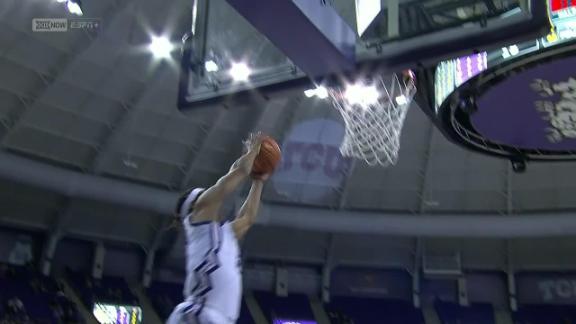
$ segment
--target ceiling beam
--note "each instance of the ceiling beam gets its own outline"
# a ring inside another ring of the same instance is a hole
[[[150,87],[155,84],[161,74],[164,70],[174,68],[163,60],[159,64],[153,63],[152,71],[140,88],[127,100],[123,104],[123,110],[112,124],[109,126],[110,130],[101,140],[97,146],[98,148],[89,164],[88,170],[97,173],[101,159],[110,148],[110,144],[117,134],[130,119],[138,102],[147,92]],[[188,9],[181,19],[184,20],[191,21],[192,13]],[[189,3],[189,1],[184,0],[180,0],[172,3],[173,7]],[[137,22],[136,15],[132,21],[133,29]],[[122,58],[132,53],[124,52]],[[121,60],[120,57],[117,62]]]
[[[96,146],[97,148],[94,155],[88,163],[87,171],[96,172],[100,161],[105,152],[109,149],[111,143],[118,131],[129,119],[131,112],[135,110],[134,107],[139,99],[145,94],[148,87],[153,82],[149,82],[143,84],[129,100],[122,104],[123,111],[119,115],[112,123],[108,125],[109,130]],[[158,77],[162,70],[160,65],[153,67],[154,70],[151,73],[149,80],[154,80]]]
[[[38,102],[39,100],[61,76],[71,64],[87,50],[88,50],[95,39],[86,34],[87,36],[79,40],[71,50],[72,54],[64,55],[55,68],[55,74],[51,75],[40,75],[44,83],[43,88],[36,93],[33,98],[27,99],[24,109],[19,110],[13,117],[11,124],[10,131],[6,132],[2,139],[1,145],[5,146],[9,134],[19,126],[26,112]],[[126,7],[135,0],[113,0],[113,4],[102,14],[102,21],[107,22],[111,21],[119,17]],[[100,29],[103,34],[112,24],[110,23],[104,23]]]
[[[199,159],[201,155],[209,146],[210,141],[209,140],[216,132],[219,128],[218,126],[223,122],[227,113],[229,111],[222,106],[216,106],[215,109],[218,109],[218,112],[216,112],[211,124],[206,128],[204,128],[204,134],[203,138],[201,142],[198,146],[191,149],[187,157],[184,165],[183,176],[178,186],[182,190],[188,186],[190,179],[198,167]]]
[[[421,169],[419,173],[421,181],[420,183],[418,195],[419,197],[419,205],[417,210],[417,214],[422,214],[426,212],[425,208],[426,208],[428,192],[427,187],[427,177],[428,179],[430,161],[433,151],[432,147],[434,142],[435,128],[433,124],[429,121],[427,121],[428,126],[427,135],[428,142],[424,153],[424,157],[422,161],[422,165]]]
[[[513,197],[512,184],[513,176],[512,167],[511,163],[506,163],[506,182],[505,186],[506,186],[505,190],[506,202],[506,214],[511,216],[514,212]]]
[[[345,173],[340,192],[340,194],[338,206],[339,209],[343,209],[345,206],[347,200],[349,188],[349,184],[353,174],[356,166],[357,160],[356,158],[350,158],[351,160],[350,164],[348,169],[344,171]]]

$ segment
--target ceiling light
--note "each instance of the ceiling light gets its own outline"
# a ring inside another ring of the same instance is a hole
[[[369,86],[357,84],[347,86],[344,95],[347,101],[351,104],[356,104],[362,106],[368,106],[377,103],[380,95],[377,88],[374,86]]]
[[[316,89],[307,89],[309,90],[305,90],[304,93],[307,98],[310,98],[316,95]]]
[[[67,1],[68,0],[56,0],[56,2],[61,3],[63,3]]]
[[[70,13],[77,15],[82,16],[83,14],[81,7],[81,3],[80,0],[68,0],[67,3],[67,8]]]
[[[328,90],[324,87],[320,87],[316,88],[316,96],[321,99],[326,99],[328,96]]]
[[[149,50],[152,52],[155,57],[160,58],[169,58],[172,51],[174,47],[166,37],[160,37],[152,36],[152,40],[149,46]]]
[[[217,65],[215,61],[211,60],[209,60],[205,62],[205,70],[208,72],[216,72],[219,70],[219,66]]]
[[[519,47],[517,45],[513,45],[509,47],[510,54],[514,56],[519,54]]]
[[[324,87],[321,86],[313,89],[311,89],[305,90],[304,93],[306,97],[310,98],[315,96],[321,99],[324,99],[328,97],[328,90]]]
[[[236,81],[246,81],[248,80],[251,73],[251,71],[249,67],[244,63],[234,63],[231,68],[229,72],[232,78]]]

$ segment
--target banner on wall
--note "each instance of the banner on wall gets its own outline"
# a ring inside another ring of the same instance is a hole
[[[507,286],[506,275],[502,272],[473,272],[465,274],[467,292],[468,294],[468,300],[473,303],[490,303],[497,306],[507,307],[508,303]]]
[[[407,300],[412,300],[412,281],[411,277],[407,272],[399,270],[387,270],[367,269],[338,267],[332,272],[331,279],[331,295],[383,298]]]
[[[576,273],[521,273],[516,276],[518,302],[528,304],[576,304]]]
[[[344,126],[340,123],[331,119],[321,118],[315,118],[300,122],[291,129],[281,146],[283,154],[281,163],[272,178],[273,185],[277,193],[292,200],[302,200],[306,202],[312,202],[321,201],[328,196],[334,195],[334,189],[339,188],[346,175],[346,171],[349,169],[351,160],[343,157],[340,153],[339,148],[342,142],[345,131]],[[301,186],[307,184],[306,189]]]

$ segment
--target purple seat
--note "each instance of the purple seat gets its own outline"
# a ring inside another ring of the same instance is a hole
[[[515,324],[546,324],[569,323],[576,322],[576,306],[568,305],[522,305],[517,312],[513,313],[513,320]]]
[[[132,293],[125,280],[119,277],[105,277],[101,279],[94,279],[82,274],[68,271],[67,275],[71,283],[79,294],[83,302],[87,307],[92,308],[95,302],[109,303],[129,305],[137,305],[138,303],[137,297]]]
[[[14,273],[6,274],[6,278],[0,278],[0,303],[5,312],[4,305],[10,298],[17,297],[22,301],[27,315],[35,322],[48,323],[58,323],[51,308],[51,303],[58,303],[57,289],[58,287],[56,280],[42,275],[29,268],[8,266]]]
[[[154,307],[158,313],[163,319],[167,319],[170,314],[176,305],[183,301],[183,285],[181,284],[160,282],[153,282],[148,290],[148,294],[152,303]]]
[[[375,323],[384,324],[424,324],[424,319],[421,311],[413,307],[412,303],[405,301],[390,300],[371,298],[364,298],[337,296],[332,298],[331,303],[326,306],[329,313],[337,313],[342,314],[351,319],[356,324],[371,324]]]
[[[310,307],[309,301],[307,295],[296,294],[292,294],[286,297],[279,297],[272,293],[268,292],[255,292],[254,295],[268,320],[272,321],[276,318],[299,320],[310,320],[315,318]]]
[[[183,301],[183,285],[181,284],[161,282],[153,282],[147,292],[150,299],[159,316],[163,319],[167,318],[173,310],[176,305]],[[241,309],[239,318],[237,321],[238,324],[253,324],[254,322],[244,302],[241,305]]]
[[[472,304],[466,307],[454,303],[440,302],[435,302],[435,308],[440,319],[443,324],[495,324],[494,311],[492,305],[488,304]]]

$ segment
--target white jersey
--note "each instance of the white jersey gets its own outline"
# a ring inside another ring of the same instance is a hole
[[[184,288],[184,294],[187,302],[196,305],[195,312],[199,315],[204,307],[219,313],[234,324],[239,316],[242,290],[241,271],[239,249],[237,239],[230,222],[222,224],[215,222],[210,222],[190,224],[188,217],[184,221],[187,239],[186,255],[187,261],[187,276]]]

